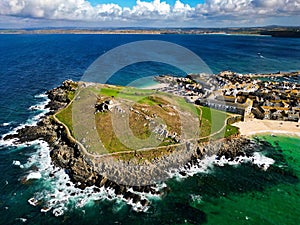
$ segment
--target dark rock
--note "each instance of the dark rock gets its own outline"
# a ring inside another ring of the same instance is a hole
[[[201,157],[202,153],[199,147],[198,146],[196,152],[199,157],[200,155]]]
[[[186,172],[182,171],[181,171],[178,173],[182,176],[186,176],[188,174]]]
[[[116,185],[114,189],[115,189],[115,193],[116,195],[120,195],[126,192],[126,188],[125,187],[120,185]]]
[[[140,200],[141,205],[144,207],[148,205],[150,203],[145,199],[141,199],[143,200]]]
[[[141,200],[141,196],[136,194],[133,194],[133,203],[137,203]]]
[[[123,198],[127,200],[131,199],[132,193],[127,191],[127,193],[126,191],[123,195]]]

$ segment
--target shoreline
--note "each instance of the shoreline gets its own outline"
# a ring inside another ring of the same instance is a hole
[[[168,84],[164,83],[158,83],[156,84],[149,84],[148,86],[140,87],[140,89],[142,89],[151,90],[164,88],[168,86]]]
[[[145,194],[159,196],[163,196],[169,192],[168,186],[160,189],[154,181],[152,177],[157,177],[163,180],[169,178],[169,171],[177,169],[182,176],[186,173],[180,169],[189,169],[206,156],[215,156],[219,158],[224,157],[227,159],[232,159],[238,156],[247,156],[251,157],[251,153],[254,153],[253,143],[248,138],[235,137],[222,139],[200,144],[190,141],[178,147],[177,151],[170,150],[170,154],[139,162],[141,156],[137,155],[136,158],[127,160],[117,160],[114,156],[104,157],[92,157],[84,152],[79,143],[71,138],[67,127],[56,120],[55,114],[67,107],[71,101],[68,97],[69,91],[75,91],[78,86],[78,82],[67,80],[60,86],[46,92],[47,95],[50,100],[46,106],[49,111],[46,115],[39,120],[36,125],[30,126],[25,126],[17,130],[16,133],[10,134],[3,137],[4,141],[12,141],[13,144],[20,144],[27,143],[38,140],[44,140],[49,146],[49,153],[52,165],[59,168],[66,170],[69,177],[75,188],[83,190],[88,187],[95,186],[95,192],[99,192],[103,188],[109,188],[119,197],[130,205],[131,203],[138,204],[134,210],[137,211],[143,211],[148,207],[151,202],[144,196]],[[29,181],[26,178],[24,182]]]
[[[75,187],[83,190],[87,187],[95,186],[99,188],[105,187],[106,188],[110,187],[114,191],[117,196],[123,196],[128,201],[139,202],[141,206],[137,211],[143,211],[143,209],[149,205],[149,201],[136,193],[146,193],[161,196],[168,192],[168,189],[157,190],[157,184],[152,180],[154,176],[164,179],[169,178],[168,171],[173,171],[171,169],[190,168],[200,160],[207,156],[217,155],[220,159],[223,156],[231,160],[237,156],[246,155],[245,149],[252,149],[252,144],[249,139],[238,137],[227,138],[199,144],[192,141],[188,141],[177,149],[179,151],[170,151],[170,154],[143,161],[139,163],[136,158],[123,161],[117,160],[114,156],[97,158],[92,158],[83,151],[80,144],[70,138],[68,128],[60,123],[55,118],[55,113],[67,107],[70,102],[68,98],[68,93],[76,89],[78,83],[69,80],[64,81],[62,85],[46,92],[50,101],[46,107],[50,111],[47,115],[39,120],[37,124],[33,126],[26,126],[18,130],[13,134],[6,135],[3,140],[12,140],[14,144],[19,144],[26,143],[37,140],[42,140],[48,143],[51,160],[53,165],[66,170],[71,180]],[[145,175],[145,167],[148,172]],[[153,167],[154,163],[157,166]]]
[[[291,77],[296,76],[300,76],[300,72],[299,70],[295,70],[293,71],[282,71],[266,73],[247,74],[242,74],[244,75],[248,75],[252,78],[260,78],[277,77],[287,77],[285,76]]]
[[[240,134],[243,136],[248,136],[246,137],[253,136],[259,134],[265,134],[276,135],[274,134],[282,135],[295,136],[300,138],[300,123],[298,122],[283,121],[269,120],[265,120],[251,119],[251,120],[235,123],[231,125],[238,127],[240,130]]]

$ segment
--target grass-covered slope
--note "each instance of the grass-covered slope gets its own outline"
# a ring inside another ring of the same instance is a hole
[[[178,144],[181,136],[182,132],[189,133],[189,115],[193,119],[198,119],[198,124],[191,121],[191,131],[195,124],[200,129],[196,137],[187,135],[189,137],[203,139],[212,135],[219,135],[218,138],[222,136],[228,136],[238,132],[237,128],[224,124],[229,115],[223,112],[204,107],[200,107],[186,102],[183,98],[169,95],[169,94],[148,90],[138,89],[130,87],[124,87],[104,85],[90,87],[89,89],[97,98],[95,105],[111,100],[112,104],[112,109],[101,112],[95,112],[93,117],[98,137],[105,149],[105,151],[86,145],[87,150],[92,153],[100,154],[121,152],[139,149],[156,149],[151,142],[153,134],[160,141],[157,145],[160,149]],[[66,125],[69,129],[74,137],[77,137],[74,133],[72,109],[74,102],[71,102],[68,106],[56,114],[56,118]],[[70,96],[74,97],[74,93],[70,93]]]

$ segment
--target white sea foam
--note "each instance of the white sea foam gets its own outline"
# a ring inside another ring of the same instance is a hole
[[[24,164],[23,166],[20,161],[16,160],[13,160],[12,164],[15,166],[17,166],[22,169],[24,168]]]
[[[266,171],[271,165],[275,163],[276,162],[272,159],[265,156],[261,153],[260,152],[256,152],[251,156],[249,157],[245,156],[241,156],[237,157],[233,160],[229,160],[225,158],[225,156],[220,157],[219,159],[216,155],[210,156],[206,156],[202,159],[198,159],[196,163],[194,165],[188,164],[188,166],[173,170],[169,172],[170,177],[174,177],[178,179],[179,180],[186,177],[196,175],[194,174],[201,173],[208,173],[212,171],[215,166],[219,166],[222,167],[226,165],[235,166],[241,165],[243,163],[250,163],[257,166],[263,170]]]
[[[46,93],[43,93],[41,94],[36,95],[33,97],[38,98],[47,98],[48,97]]]
[[[198,203],[198,204],[203,202],[203,200],[201,195],[197,195],[191,194],[191,198],[193,202]]]
[[[150,200],[156,200],[161,199],[161,195],[159,194],[153,194],[150,192],[141,192],[135,191],[131,188],[129,188],[128,191],[135,194],[139,195],[141,198],[141,200],[145,200],[143,199]],[[156,186],[151,187],[155,192],[156,193],[161,193],[161,192],[165,186],[166,187],[168,186],[164,183],[160,183],[162,184],[156,184]],[[140,211],[147,211],[148,209],[148,207],[146,207],[139,210]],[[124,200],[126,200],[125,198]]]
[[[58,207],[54,209],[53,212],[53,213],[56,217],[61,216],[64,214],[65,208],[63,207]]]
[[[30,205],[37,206],[38,204],[38,200],[37,200],[34,198],[30,198],[29,200],[28,198],[28,202]]]
[[[40,111],[44,111],[46,106],[50,101],[50,100],[47,96],[46,94],[39,94],[41,95],[36,95],[35,98],[41,98],[44,100],[35,105],[29,107],[30,110]]]
[[[227,160],[223,155],[220,160],[216,160],[216,164],[219,166],[230,165],[238,165],[242,163],[251,163],[266,171],[271,165],[275,163],[276,162],[272,159],[265,156],[261,153],[257,152],[254,152],[252,156],[248,157],[244,156],[241,156],[237,157],[232,161]]]
[[[42,175],[38,172],[32,172],[28,174],[26,179],[28,180],[41,179]]]
[[[1,126],[3,127],[11,125],[13,122],[5,122],[1,124],[0,125]]]
[[[88,187],[83,190],[76,188],[64,170],[56,167],[51,163],[50,150],[47,143],[43,141],[39,140],[27,143],[37,147],[37,151],[31,155],[26,163],[22,165],[16,160],[12,163],[17,166],[19,165],[26,169],[29,169],[33,166],[39,170],[31,171],[27,177],[27,179],[40,179],[39,183],[34,185],[42,185],[39,189],[43,191],[35,193],[28,202],[33,205],[42,207],[40,211],[45,213],[51,211],[56,216],[62,216],[68,209],[68,205],[72,204],[79,209],[84,207],[93,205],[95,200],[103,200],[105,199],[114,201],[119,206],[114,210],[121,210],[118,208],[123,206],[118,203],[121,201],[132,206],[132,209],[138,211],[147,211],[150,206],[142,206],[140,202],[134,204],[132,200],[126,200],[123,195],[117,197],[113,189],[104,187],[98,188],[94,186]],[[199,159],[197,163],[189,168],[181,168],[170,172],[170,177],[174,177],[181,179],[188,176],[192,176],[197,173],[208,173],[216,166],[220,166],[229,165],[236,166],[242,163],[251,163],[256,165],[266,171],[275,161],[259,153],[255,153],[250,157],[238,157],[234,160],[230,161],[222,157],[219,159],[215,156],[208,156],[201,160]],[[127,190],[141,196],[141,199],[154,199],[162,197],[160,196],[147,193],[136,192],[132,189]],[[157,191],[161,190],[167,186],[165,183],[155,185],[157,186],[152,188]],[[179,173],[183,171],[187,174],[185,176]],[[197,201],[196,196],[194,196],[193,201]],[[100,191],[94,191],[95,188]]]
[[[45,213],[51,210],[51,207],[45,207],[41,209],[41,212]]]
[[[129,205],[131,205],[133,210],[140,211],[147,211],[150,206],[142,206],[140,202],[134,204],[132,198],[128,201],[122,195],[117,197],[113,189],[104,187],[98,188],[94,186],[85,188],[84,191],[78,188],[71,182],[69,177],[64,170],[53,166],[50,159],[48,144],[42,141],[36,141],[34,144],[38,143],[39,147],[36,153],[32,155],[24,166],[28,168],[34,165],[38,167],[38,171],[41,175],[41,188],[43,191],[35,193],[33,197],[38,202],[44,202],[41,212],[46,212],[52,210],[52,213],[56,216],[62,216],[68,209],[67,205],[72,204],[79,209],[84,207],[93,205],[95,200],[103,200],[105,199],[115,201],[119,208],[123,206],[119,204],[120,201],[125,202]],[[215,156],[205,157],[189,169],[182,168],[171,173],[170,176],[175,176],[181,178],[185,177],[178,172],[184,171],[189,177],[197,173],[207,173],[212,170],[214,166],[220,166],[229,165],[236,166],[242,163],[252,163],[265,170],[275,161],[264,156],[260,153],[255,153],[250,157],[238,157],[234,160],[230,161],[222,157],[219,159]],[[136,192],[132,189],[127,190],[142,197],[141,199],[159,198],[160,196],[147,193]],[[167,186],[164,182],[155,187],[156,191],[161,190]],[[196,196],[194,196],[193,201],[197,201]],[[100,191],[94,191],[95,188]],[[198,200],[201,201],[201,195]]]
[[[27,220],[26,218],[16,218],[16,220],[17,220],[24,223],[28,221]]]
[[[17,140],[18,139],[3,140],[4,137],[8,135],[9,135],[17,134],[17,131],[25,127],[26,126],[35,126],[45,114],[49,112],[49,109],[44,107],[46,107],[46,106],[50,101],[46,94],[41,94],[34,97],[37,98],[41,98],[44,100],[39,103],[35,105],[30,107],[29,109],[35,109],[37,112],[37,114],[28,119],[25,123],[22,123],[4,135],[0,138],[0,146],[8,147],[11,146],[16,146],[15,143]],[[10,123],[3,123],[4,125],[8,124],[7,126],[11,124],[13,122],[8,122]]]
[[[16,166],[21,166],[21,165],[20,161],[16,160],[13,160],[12,164]]]
[[[32,110],[36,110],[34,111],[40,112],[38,114],[27,120],[26,124],[33,126],[37,124],[37,123],[44,115],[50,111],[48,108],[45,108],[50,101],[50,99],[46,97],[48,96],[43,95],[39,95],[39,96],[43,96],[44,99],[45,100],[35,105],[30,107],[29,109]],[[42,97],[37,97],[40,98]]]
[[[34,194],[31,199],[30,204],[37,206],[39,202],[43,202],[41,212],[47,212],[51,210],[55,216],[62,216],[68,209],[67,205],[71,203],[77,208],[81,208],[93,205],[95,200],[109,200],[126,202],[128,204],[132,206],[133,210],[140,211],[146,211],[149,207],[144,207],[139,203],[133,203],[132,200],[127,201],[123,196],[117,196],[112,188],[103,188],[105,187],[98,188],[94,186],[85,188],[84,190],[77,188],[71,181],[69,177],[64,170],[56,167],[52,165],[48,145],[45,141],[35,141],[30,143],[33,145],[38,146],[37,152],[30,157],[24,167],[28,169],[34,166],[38,168],[38,171],[33,171],[26,177],[31,179],[38,178],[40,179],[41,191]],[[146,198],[143,194],[141,198],[142,199]],[[95,191],[96,188],[99,191]]]

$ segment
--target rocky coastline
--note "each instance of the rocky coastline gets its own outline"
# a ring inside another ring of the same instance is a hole
[[[112,188],[117,196],[121,196],[127,201],[131,201],[134,203],[140,203],[141,209],[149,204],[148,200],[137,193],[148,193],[154,195],[163,195],[170,191],[168,186],[160,189],[154,184],[135,186],[120,184],[108,177],[117,176],[118,170],[126,169],[125,167],[127,164],[127,169],[126,173],[136,173],[133,167],[128,166],[131,162],[125,162],[116,161],[119,165],[118,169],[110,170],[112,166],[107,163],[105,170],[115,174],[111,174],[107,176],[101,172],[92,160],[83,153],[77,143],[69,138],[65,127],[57,122],[53,117],[55,113],[67,106],[70,101],[68,94],[76,89],[78,82],[68,81],[64,81],[62,85],[47,92],[48,97],[50,101],[46,107],[51,111],[39,121],[36,126],[27,126],[17,131],[17,133],[5,136],[5,140],[13,139],[17,143],[24,143],[36,140],[45,140],[49,145],[51,158],[54,165],[64,169],[76,187],[83,189],[87,187],[94,186],[94,192],[100,191],[101,187]],[[179,151],[175,152],[170,157],[166,156],[159,159],[154,159],[156,164],[160,164],[160,168],[167,168],[165,165],[166,161],[171,162],[175,165],[180,162],[187,162],[182,166],[178,170],[181,175],[185,174],[184,169],[188,169],[197,164],[199,160],[206,156],[210,156],[216,154],[218,158],[224,157],[231,160],[238,156],[251,156],[257,147],[253,141],[238,136],[197,145],[188,142],[188,147],[183,152]],[[156,173],[155,169],[150,171],[149,176],[152,176],[151,172]],[[54,177],[54,174],[49,175]]]

